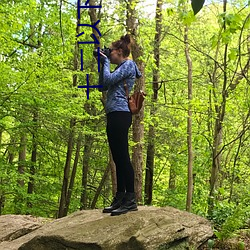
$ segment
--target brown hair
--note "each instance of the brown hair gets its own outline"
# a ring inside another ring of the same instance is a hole
[[[112,42],[113,47],[117,49],[120,49],[121,48],[123,52],[123,56],[125,57],[129,56],[130,52],[130,49],[131,39],[129,34],[124,35],[119,38],[121,39],[114,42]]]

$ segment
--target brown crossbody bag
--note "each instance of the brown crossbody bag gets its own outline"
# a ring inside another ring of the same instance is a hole
[[[129,108],[132,114],[138,114],[141,108],[142,108],[143,102],[145,98],[146,94],[141,90],[138,91],[133,93],[130,97],[127,84],[125,79],[124,84],[124,88],[125,90]]]

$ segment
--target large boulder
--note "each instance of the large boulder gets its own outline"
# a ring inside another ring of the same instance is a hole
[[[55,220],[42,226],[34,231],[13,240],[6,238],[0,245],[0,250],[77,250],[95,250],[99,249],[108,250],[136,250],[191,249],[196,249],[212,236],[213,232],[209,221],[202,217],[170,207],[165,207],[161,208],[140,206],[138,211],[118,216],[111,216],[108,214],[103,214],[101,210],[88,210],[76,212],[66,217]]]
[[[1,216],[0,217],[0,243],[4,241],[11,241],[29,233],[37,229],[42,226],[45,222],[50,220],[44,218],[34,217],[30,215],[3,215]]]

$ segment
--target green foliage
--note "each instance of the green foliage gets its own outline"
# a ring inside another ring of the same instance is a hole
[[[239,250],[245,250],[245,243],[243,242],[239,242],[238,245]]]
[[[243,228],[247,226],[246,223],[250,216],[250,207],[248,206],[246,207],[240,204],[238,204],[234,209],[225,219],[223,223],[221,223],[220,228],[219,230],[215,232],[215,236],[216,235],[218,239],[223,240],[227,239],[235,235],[238,231],[238,230]]]
[[[215,243],[214,240],[209,239],[208,242],[208,249],[211,250],[212,250]]]
[[[236,206],[232,203],[228,203],[227,201],[219,201],[217,202],[216,202],[214,207],[212,217],[210,218],[215,224],[215,225],[219,226],[223,224],[227,219],[229,217],[233,214],[235,207]]]

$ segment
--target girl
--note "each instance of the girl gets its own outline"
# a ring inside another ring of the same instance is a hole
[[[129,211],[138,211],[134,190],[134,171],[130,159],[128,147],[128,131],[132,122],[132,115],[129,109],[124,85],[125,81],[130,92],[134,84],[135,78],[138,78],[142,76],[135,62],[129,59],[131,39],[129,35],[127,34],[111,44],[109,49],[110,53],[110,59],[102,53],[100,51],[102,67],[99,78],[99,84],[104,86],[98,90],[102,91],[107,91],[107,101],[105,107],[107,118],[107,123],[106,130],[109,144],[114,162],[116,166],[117,188],[116,194],[110,206],[103,209],[103,213],[111,213],[112,216],[126,213]],[[110,63],[117,65],[115,71],[111,73],[110,70]]]

